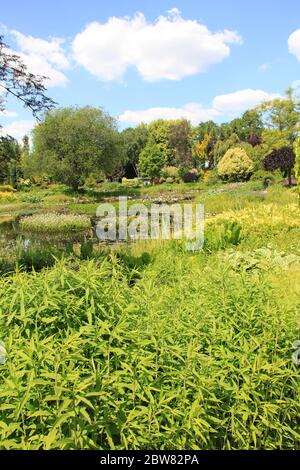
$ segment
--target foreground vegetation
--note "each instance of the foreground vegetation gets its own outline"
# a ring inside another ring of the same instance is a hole
[[[299,367],[292,363],[293,342],[299,339],[300,289],[300,210],[296,191],[277,185],[262,193],[256,182],[239,185],[185,185],[185,192],[193,195],[194,201],[205,203],[207,214],[205,249],[197,253],[185,252],[184,243],[151,241],[90,251],[87,257],[65,252],[62,259],[54,259],[51,268],[26,273],[25,267],[0,278],[0,309],[1,339],[5,344],[8,359],[0,368],[0,448],[6,449],[299,449],[300,380]],[[158,197],[156,188],[141,189],[136,198]],[[39,201],[36,213],[49,212],[47,205]],[[172,194],[171,185],[163,190]],[[71,205],[65,208],[71,213]]]

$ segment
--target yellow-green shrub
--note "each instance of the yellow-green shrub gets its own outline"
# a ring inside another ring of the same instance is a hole
[[[248,179],[252,173],[254,168],[254,164],[252,160],[248,157],[247,153],[241,148],[233,148],[228,150],[217,166],[218,175],[225,180],[230,180],[239,181]]]

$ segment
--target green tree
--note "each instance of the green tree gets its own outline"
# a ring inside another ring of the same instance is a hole
[[[33,131],[33,151],[39,172],[46,173],[56,181],[64,183],[76,190],[90,174],[99,171],[109,175],[118,165],[122,158],[122,147],[117,129],[116,121],[102,110],[91,107],[78,108],[74,107],[50,111],[41,123],[36,126]]]
[[[173,152],[173,162],[167,161],[168,164],[172,163],[175,166],[189,168],[192,164],[192,130],[191,123],[187,120],[183,119],[170,123],[168,135],[169,143],[169,147]]]
[[[257,135],[261,135],[263,128],[263,123],[259,111],[255,109],[253,110],[249,110],[244,113],[240,118],[235,119],[229,123],[231,129],[231,133],[237,135],[240,141],[247,142],[251,136]]]
[[[300,138],[298,138],[295,143],[294,146],[294,151],[296,159],[295,160],[295,175],[298,180],[299,184],[300,182]]]
[[[175,121],[159,119],[152,122],[148,125],[148,139],[151,143],[151,146],[154,142],[159,148],[164,156],[166,165],[172,165],[174,162],[174,150],[170,147],[169,138],[169,133],[171,124],[177,122]]]
[[[257,109],[266,128],[272,130],[276,130],[280,132],[284,138],[286,138],[289,142],[291,146],[296,139],[300,130],[300,104],[298,99],[292,89],[287,89],[285,98],[279,98],[269,101],[268,101],[257,107]]]
[[[130,174],[132,169],[134,174],[131,176],[138,176],[138,165],[140,154],[145,147],[147,143],[148,137],[148,130],[146,124],[142,124],[134,128],[128,128],[122,131],[121,136],[123,142],[124,148],[124,161],[123,165],[125,168],[125,172]]]
[[[148,177],[152,179],[160,176],[162,170],[165,165],[165,156],[162,147],[158,144],[152,141],[149,141],[146,146],[142,151],[140,155],[139,164],[139,170],[142,176]]]
[[[225,140],[218,140],[214,148],[214,163],[216,166],[230,148],[233,148],[240,144],[240,140],[237,134],[232,134]]]
[[[19,174],[20,168],[20,147],[16,139],[9,136],[2,136],[0,139],[0,183],[9,183],[15,187]]]

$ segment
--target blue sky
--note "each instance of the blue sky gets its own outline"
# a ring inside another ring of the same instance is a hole
[[[16,0],[1,5],[0,26],[12,50],[18,52],[31,70],[49,76],[48,93],[60,106],[77,105],[87,105],[100,106],[119,119],[121,128],[159,117],[171,118],[185,117],[191,119],[194,124],[202,120],[213,119],[219,122],[228,120],[261,101],[282,94],[287,87],[300,80],[300,2],[296,0],[217,0],[153,1],[87,0],[83,2],[48,0],[42,2],[35,0]],[[13,99],[8,99],[6,116],[0,114],[0,121],[5,131],[19,138],[35,124],[31,114]]]

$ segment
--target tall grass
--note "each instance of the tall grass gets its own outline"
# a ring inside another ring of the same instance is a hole
[[[267,270],[236,270],[224,256],[185,253],[175,244],[166,244],[152,258],[152,262],[128,269],[116,256],[110,255],[104,260],[69,264],[61,260],[54,268],[38,274],[18,274],[0,280],[0,312],[1,340],[5,342],[7,361],[0,368],[0,448],[5,449],[235,449],[299,449],[300,435],[300,389],[299,370],[292,362],[292,342],[299,338],[299,298],[300,270],[298,264],[282,267],[272,267],[272,274]],[[132,284],[132,276],[137,269],[139,275]],[[280,286],[276,280],[281,276]]]

